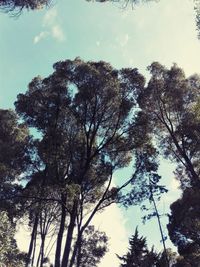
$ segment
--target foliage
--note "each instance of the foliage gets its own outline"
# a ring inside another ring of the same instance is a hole
[[[65,219],[69,217],[65,246],[62,263],[62,267],[67,265],[72,266],[81,245],[83,234],[96,212],[118,200],[120,188],[111,188],[111,183],[114,171],[127,166],[130,162],[138,142],[134,137],[133,130],[135,126],[131,124],[135,118],[136,102],[137,94],[144,85],[144,77],[138,73],[137,69],[127,69],[117,70],[112,68],[110,64],[103,62],[84,62],[78,58],[73,61],[68,60],[54,64],[54,73],[46,78],[37,77],[32,80],[26,93],[18,95],[18,99],[15,104],[18,113],[28,126],[36,128],[41,137],[34,142],[36,156],[32,157],[37,168],[30,177],[30,182],[27,186],[32,183],[41,196],[38,202],[42,203],[42,197],[47,188],[52,188],[57,194],[55,201],[61,205],[60,225],[57,242],[55,267],[60,266],[60,259],[61,242],[65,229]],[[71,259],[69,264],[69,252],[72,247],[72,239],[76,226],[78,233]]]
[[[14,220],[18,216],[19,209],[18,211],[19,199],[16,197],[22,192],[22,188],[19,184],[23,175],[28,172],[29,168],[30,159],[29,154],[29,146],[30,138],[29,134],[28,129],[24,123],[19,123],[18,118],[15,112],[11,110],[4,110],[0,109],[0,122],[1,120],[0,129],[0,197],[1,199],[0,210],[7,212],[10,219]]]
[[[22,267],[24,266],[25,256],[24,254],[20,253],[17,247],[15,239],[14,240],[15,229],[14,225],[10,222],[8,216],[6,212],[1,212],[0,215],[0,260],[1,264],[5,264],[6,266],[15,267]]]
[[[15,16],[16,16],[20,15],[23,9],[31,10],[35,10],[40,9],[50,4],[50,1],[48,0],[0,0],[0,9],[4,11],[5,12],[9,12]]]
[[[83,237],[83,239],[81,247],[81,254],[80,267],[88,267],[92,266],[95,267],[99,264],[101,259],[105,254],[107,251],[108,239],[105,233],[103,232],[98,231],[94,229],[94,226],[88,226],[85,231]]]
[[[176,201],[171,205],[171,214],[169,218],[169,226],[168,224],[169,235],[172,241],[178,248],[179,253],[182,257],[178,260],[180,267],[185,261],[186,266],[198,266],[200,258],[200,241],[199,237],[200,227],[199,204],[199,188],[187,188],[183,193],[182,197]]]
[[[24,123],[18,123],[18,119],[16,114],[10,110],[4,110],[0,109],[0,122],[1,120],[0,129],[0,176],[1,182],[8,182],[13,181],[19,177],[19,176],[26,168],[27,159],[26,148],[28,141],[28,130]]]
[[[182,69],[175,65],[169,70],[155,61],[149,68],[152,76],[148,85],[139,97],[139,103],[145,114],[149,119],[149,123],[160,149],[166,158],[168,158],[177,163],[177,177],[181,182],[183,188],[193,185],[199,185],[199,177],[198,175],[200,166],[199,166],[198,161],[200,149],[199,135],[200,127],[200,122],[194,111],[194,107],[199,96],[199,91],[200,79],[198,75],[194,75],[188,78],[186,78]]]
[[[118,256],[122,263],[121,263],[120,267],[146,267],[154,267],[157,261],[158,261],[159,255],[155,252],[153,248],[149,251],[147,247],[147,245],[146,238],[142,237],[139,237],[138,229],[136,228],[134,235],[130,238],[129,243],[129,249],[126,255],[122,256]]]

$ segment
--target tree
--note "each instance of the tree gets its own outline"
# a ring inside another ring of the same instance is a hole
[[[105,233],[95,230],[94,226],[88,226],[85,231],[83,237],[82,244],[80,250],[80,255],[78,252],[76,262],[77,267],[89,267],[91,266],[96,267],[99,262],[100,264],[100,261],[107,251],[108,241],[108,239]]]
[[[6,211],[9,217],[13,222],[18,217],[19,203],[20,202],[18,196],[23,188],[19,184],[22,178],[29,170],[29,161],[30,163],[29,148],[30,138],[28,129],[24,123],[19,123],[18,118],[15,112],[11,110],[4,110],[0,109],[0,122],[1,120],[0,129],[0,200],[0,211]]]
[[[4,11],[5,12],[11,12],[12,14],[16,16],[20,15],[23,9],[32,10],[40,9],[50,4],[50,1],[48,0],[0,0],[0,9]]]
[[[178,251],[181,256],[178,260],[177,266],[195,266],[195,267],[199,266],[200,254],[200,241],[199,237],[200,227],[199,204],[199,189],[194,187],[190,188],[187,188],[183,193],[182,197],[176,201],[171,205],[171,214],[169,218],[168,231],[169,229],[169,235],[173,243],[178,247]]]
[[[14,15],[20,15],[23,9],[31,10],[35,10],[43,8],[50,5],[51,1],[52,0],[0,0],[0,9],[1,9],[5,12],[10,12]],[[134,5],[140,3],[138,2],[143,2],[154,1],[156,0],[122,0],[122,2],[126,7],[129,3],[130,4]],[[113,0],[95,0],[98,2],[102,2],[111,1]],[[120,2],[120,0],[119,0],[115,2]],[[93,1],[91,0],[85,0],[88,1]]]
[[[200,122],[194,111],[199,97],[199,85],[200,77],[196,75],[186,78],[182,69],[175,65],[169,70],[158,63],[153,63],[149,68],[152,76],[148,85],[141,94],[139,98],[140,107],[145,114],[149,119],[149,123],[158,145],[165,157],[177,163],[177,169],[176,171],[177,177],[181,182],[183,188],[193,185],[200,186],[199,171],[200,166],[198,162],[200,147],[199,133],[200,129]]]
[[[185,77],[183,70],[179,68],[175,65],[169,70],[158,63],[154,63],[148,68],[151,72],[152,76],[148,85],[138,98],[142,109],[149,118],[150,127],[152,127],[152,134],[157,142],[158,147],[165,157],[171,160],[177,164],[176,175],[177,179],[181,182],[181,186],[183,190],[183,194],[182,198],[171,205],[172,214],[170,217],[170,222],[168,227],[171,240],[179,247],[179,252],[183,257],[178,260],[178,266],[187,266],[192,261],[194,266],[196,257],[198,258],[198,241],[197,239],[199,230],[195,225],[199,223],[198,208],[195,199],[200,187],[199,173],[200,167],[199,162],[200,142],[199,138],[200,122],[198,114],[199,106],[199,83],[200,79],[198,75],[194,75],[188,78]],[[188,260],[191,256],[193,260]],[[184,253],[188,255],[186,257]],[[194,241],[194,236],[196,236]]]
[[[144,77],[138,73],[137,69],[129,69],[115,70],[106,62],[84,62],[78,58],[73,61],[68,60],[54,64],[54,73],[46,78],[36,77],[29,85],[28,91],[24,94],[20,94],[15,104],[17,112],[28,125],[37,129],[40,133],[41,137],[37,142],[36,148],[40,162],[40,172],[43,172],[43,181],[40,187],[44,191],[47,186],[52,188],[58,192],[58,197],[50,200],[57,201],[61,206],[61,213],[55,257],[55,267],[73,266],[76,256],[83,241],[84,232],[90,223],[94,215],[100,210],[117,201],[118,193],[124,186],[130,183],[131,179],[119,188],[110,188],[114,171],[128,165],[132,157],[131,152],[134,152],[137,143],[131,131],[134,127],[130,123],[135,118],[134,109],[137,109],[136,98],[138,92],[144,84]],[[61,264],[61,250],[67,215],[68,221],[64,251]],[[77,235],[73,244],[74,231],[77,230]]]
[[[18,123],[18,118],[14,111],[10,110],[4,110],[0,109],[0,119],[1,123],[0,128],[0,174],[1,184],[6,183],[12,182],[19,178],[23,171],[24,172],[27,167],[27,162],[28,158],[27,151],[27,145],[29,140],[29,136],[28,129],[24,123]]]
[[[135,267],[154,267],[158,260],[159,256],[154,250],[153,248],[149,251],[147,247],[146,238],[142,237],[144,236],[139,237],[138,229],[136,228],[134,235],[130,238],[129,243],[129,249],[126,255],[122,256],[118,256],[122,263],[121,263],[120,267]]]
[[[7,213],[5,211],[1,211],[0,213],[0,260],[1,264],[5,264],[6,266],[15,267],[22,267],[24,266],[25,258],[25,254],[19,252],[18,247],[17,249],[16,241],[14,238],[15,231],[15,227],[13,223],[9,220]]]

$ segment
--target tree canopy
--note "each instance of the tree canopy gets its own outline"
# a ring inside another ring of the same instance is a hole
[[[32,234],[29,250],[29,262],[34,255],[34,240],[36,236],[42,210],[37,207],[44,207],[43,202],[50,200],[60,205],[60,215],[57,222],[58,231],[55,258],[55,267],[72,266],[81,252],[82,243],[84,243],[84,233],[96,213],[106,207],[120,199],[120,190],[132,181],[139,173],[145,178],[145,171],[136,160],[136,172],[134,176],[119,187],[111,187],[114,171],[127,166],[130,162],[136,150],[141,144],[134,122],[137,111],[137,97],[144,85],[144,77],[135,69],[126,69],[116,70],[109,64],[105,62],[85,62],[78,58],[73,61],[68,60],[54,64],[54,73],[46,78],[37,77],[32,80],[26,93],[19,94],[15,106],[19,115],[29,127],[34,127],[40,135],[38,139],[32,142],[34,148],[31,155],[32,167],[32,173],[26,178],[30,180],[24,190],[24,198],[29,197],[38,202],[32,225]],[[66,231],[66,237],[63,256],[61,258],[61,251],[63,236]],[[36,187],[38,198],[34,199],[34,195],[30,196],[28,192]],[[146,141],[150,146],[150,139],[143,139],[143,145]],[[147,187],[143,192],[143,199],[148,191]],[[77,234],[73,243],[73,237],[76,230]],[[41,265],[45,255],[40,257]],[[79,257],[77,261],[80,266]],[[140,157],[140,162],[144,161]],[[65,224],[68,223],[67,230]]]

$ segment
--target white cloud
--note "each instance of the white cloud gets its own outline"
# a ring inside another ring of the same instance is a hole
[[[58,13],[56,9],[55,8],[46,12],[46,13],[43,18],[43,22],[42,25],[44,29],[45,27],[45,31],[40,32],[39,34],[34,37],[33,42],[35,44],[46,38],[48,36],[50,36],[57,41],[61,42],[65,40],[65,36],[61,26],[60,26],[59,22]]]
[[[33,43],[36,44],[41,41],[41,40],[46,38],[49,34],[47,31],[43,31],[41,32],[37,35],[34,37]]]
[[[57,11],[54,7],[54,9],[48,10],[44,16],[43,20],[43,24],[44,28],[46,26],[51,26],[56,22],[58,15]]]
[[[52,37],[58,41],[62,42],[62,40],[63,42],[65,38],[62,28],[58,25],[54,25],[51,29],[51,31]]]

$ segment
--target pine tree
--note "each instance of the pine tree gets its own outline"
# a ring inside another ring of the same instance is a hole
[[[118,256],[122,263],[121,263],[120,267],[151,267],[155,266],[155,265],[158,260],[158,256],[155,252],[153,247],[149,252],[147,245],[146,238],[142,236],[140,238],[139,235],[137,227],[134,234],[130,239],[129,242],[129,248],[127,254],[123,256]]]

